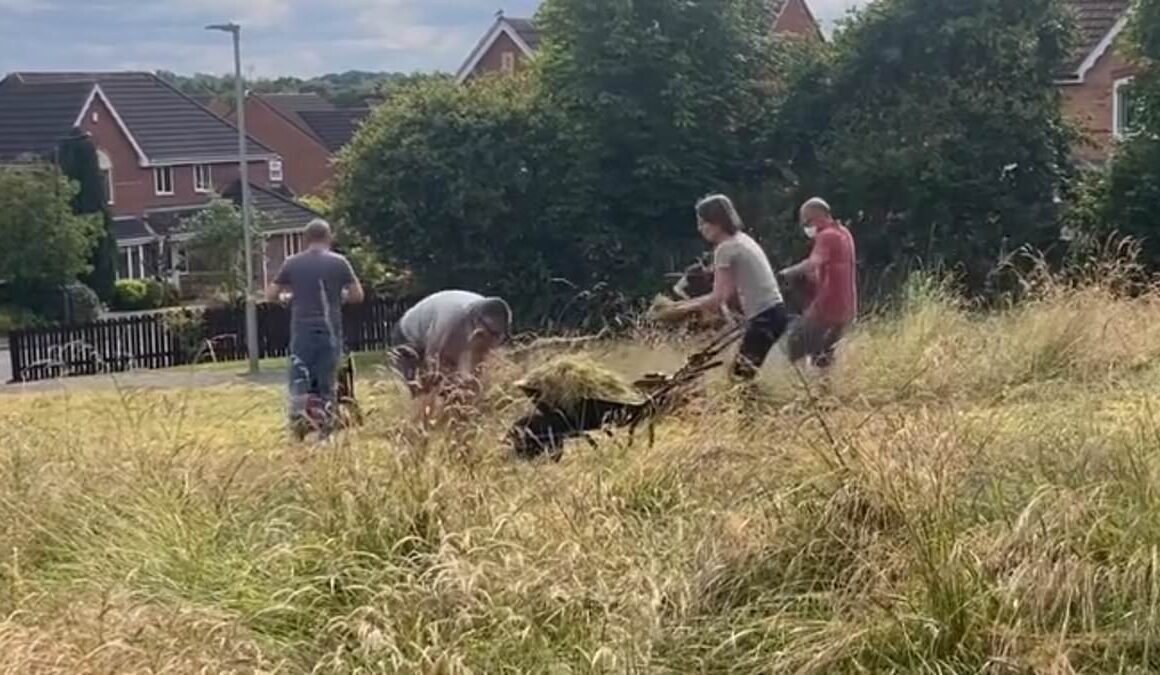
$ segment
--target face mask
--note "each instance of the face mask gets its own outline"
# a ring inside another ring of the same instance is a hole
[[[807,238],[811,239],[815,238],[817,231],[816,226],[808,225],[803,227],[803,232]]]

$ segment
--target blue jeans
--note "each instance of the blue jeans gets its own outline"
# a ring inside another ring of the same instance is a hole
[[[291,420],[304,414],[308,397],[312,395],[320,397],[328,411],[332,411],[335,404],[335,382],[341,351],[340,342],[328,327],[292,327],[291,334],[288,377],[289,385]]]

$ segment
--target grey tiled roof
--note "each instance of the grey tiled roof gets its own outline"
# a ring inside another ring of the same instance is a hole
[[[363,119],[369,114],[370,110],[366,108],[343,108],[327,111],[301,111],[300,116],[311,131],[331,153],[336,152],[348,143],[358,129]]]
[[[118,218],[114,220],[114,229],[115,237],[118,242],[123,242],[129,240],[151,239],[156,235],[143,220],[135,217],[130,218]]]
[[[308,134],[314,135],[313,131],[301,115],[305,113],[332,111],[336,109],[334,105],[317,94],[273,93],[275,94],[260,94],[260,98],[300,129]]]
[[[0,160],[11,160],[26,154],[49,158],[58,144],[71,130],[93,88],[93,84],[81,83],[58,83],[38,85],[25,85],[9,77],[0,82]]]
[[[167,163],[210,160],[237,156],[237,131],[234,126],[151,73],[138,72],[88,73],[15,73],[9,77],[25,84],[97,84],[110,102],[147,158],[153,163]],[[253,156],[271,156],[275,153],[251,138],[248,152]]]
[[[1083,62],[1109,33],[1118,20],[1127,12],[1131,0],[1067,0],[1067,4],[1075,18],[1077,34],[1077,43],[1075,51],[1065,66],[1064,74],[1073,76],[1078,74],[1078,70]]]
[[[504,19],[528,46],[532,51],[537,50],[540,44],[540,36],[533,24],[531,19],[525,18],[510,18],[506,17]]]
[[[304,229],[311,220],[320,216],[318,213],[277,192],[251,183],[251,196],[253,208],[268,217],[267,230],[287,230]],[[241,199],[240,182],[235,181],[222,195],[239,203]]]

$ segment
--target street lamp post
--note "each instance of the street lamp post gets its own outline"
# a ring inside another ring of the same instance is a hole
[[[259,373],[257,315],[255,299],[253,259],[253,245],[251,233],[251,199],[248,169],[245,114],[245,96],[241,62],[240,40],[241,26],[233,22],[206,26],[207,30],[212,30],[230,33],[233,39],[236,94],[236,110],[238,134],[238,148],[239,178],[242,194],[242,211],[246,282],[245,313],[247,350],[250,375]]]

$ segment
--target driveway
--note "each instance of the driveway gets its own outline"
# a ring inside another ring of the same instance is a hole
[[[2,387],[12,379],[11,366],[11,358],[6,341],[0,340],[0,387]]]

